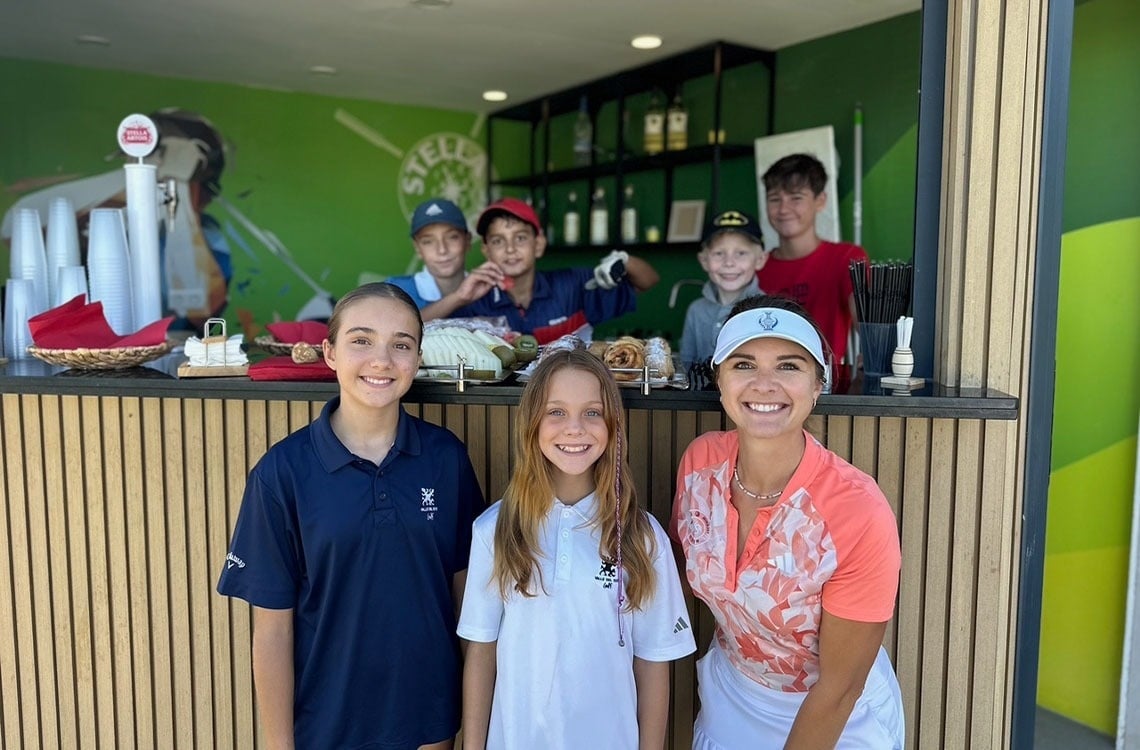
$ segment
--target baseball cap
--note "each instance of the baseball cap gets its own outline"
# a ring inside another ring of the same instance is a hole
[[[707,244],[717,234],[723,231],[731,231],[738,232],[746,236],[763,247],[762,231],[758,222],[750,215],[744,212],[736,210],[727,210],[720,213],[707,223],[702,239],[702,244]]]
[[[537,234],[542,235],[541,224],[537,215],[532,207],[520,199],[507,197],[499,200],[487,206],[477,220],[477,232],[480,237],[484,237],[492,220],[505,214],[531,225]]]
[[[411,220],[411,229],[410,234],[413,238],[420,230],[429,225],[439,223],[449,225],[465,232],[469,232],[463,211],[454,203],[448,200],[440,198],[435,198],[421,203],[415,208]]]
[[[712,361],[713,365],[719,365],[736,349],[749,341],[769,337],[787,340],[802,346],[823,369],[825,374],[825,393],[830,391],[830,369],[824,354],[822,338],[812,323],[805,318],[791,311],[778,308],[762,307],[741,312],[726,321],[718,334]]]

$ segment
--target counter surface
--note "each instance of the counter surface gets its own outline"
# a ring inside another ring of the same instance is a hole
[[[325,401],[337,392],[336,382],[251,381],[247,377],[178,379],[175,373],[184,356],[171,355],[140,367],[111,371],[89,371],[66,369],[35,360],[16,360],[0,366],[0,393],[28,393],[94,396],[128,396],[166,398],[204,398],[282,401]],[[848,392],[821,396],[814,412],[821,415],[1013,420],[1018,417],[1019,401],[1015,396],[988,389],[951,388],[932,383],[911,392],[897,393],[881,389],[874,384],[856,380]],[[455,384],[416,382],[405,400],[416,403],[447,404],[517,404],[523,387],[512,379],[493,385],[468,385],[462,394]],[[636,387],[623,388],[625,405],[630,408],[687,411],[719,410],[718,393],[714,390],[653,389],[646,396]]]

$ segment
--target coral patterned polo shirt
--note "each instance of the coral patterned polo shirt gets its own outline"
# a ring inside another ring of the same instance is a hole
[[[747,537],[743,554],[736,551],[738,513],[730,501],[730,485],[739,447],[736,431],[703,433],[689,445],[679,467],[671,533],[684,550],[687,577],[695,595],[709,606],[717,621],[716,640],[731,663],[745,676],[773,690],[805,693],[818,679],[818,633],[823,608],[836,617],[863,622],[885,622],[893,616],[901,561],[897,524],[892,510],[873,479],[828,450],[805,431],[805,454],[780,499],[772,506],[761,509]]]

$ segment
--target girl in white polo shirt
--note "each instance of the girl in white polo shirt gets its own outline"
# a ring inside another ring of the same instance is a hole
[[[659,523],[639,507],[629,475],[624,438],[624,414],[619,390],[607,368],[584,349],[553,352],[542,360],[523,393],[518,411],[516,468],[502,499],[475,520],[467,584],[457,633],[468,641],[463,686],[464,747],[481,749],[544,748],[633,750],[665,746],[669,687],[668,662],[694,652],[695,645],[670,544]]]

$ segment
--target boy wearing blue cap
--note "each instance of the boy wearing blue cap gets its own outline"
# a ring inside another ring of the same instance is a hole
[[[707,362],[713,354],[717,337],[732,307],[738,300],[761,293],[756,275],[767,260],[759,224],[751,215],[735,210],[726,210],[713,218],[705,228],[698,260],[710,279],[703,285],[701,297],[691,303],[686,313],[680,345],[680,354],[683,365],[686,369],[695,363]]]
[[[466,255],[471,245],[471,236],[462,210],[454,202],[441,198],[432,198],[418,205],[412,215],[410,233],[415,251],[424,264],[424,268],[415,274],[388,278],[388,282],[406,291],[421,309],[455,291],[465,278]]]

